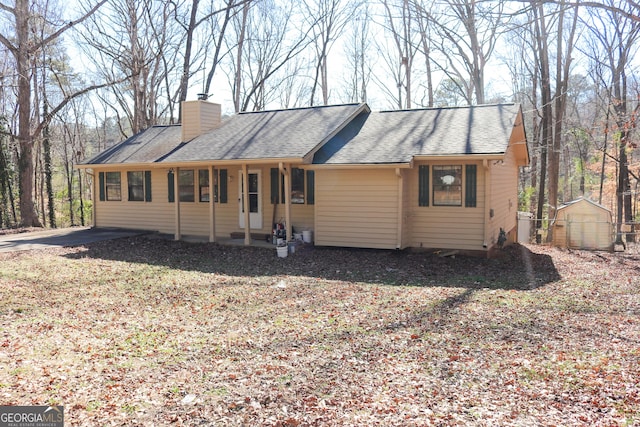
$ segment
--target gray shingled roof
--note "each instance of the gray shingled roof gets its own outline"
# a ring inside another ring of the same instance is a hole
[[[178,147],[181,142],[181,130],[180,126],[173,125],[171,126],[154,126],[143,131],[129,138],[124,141],[109,148],[90,159],[83,162],[80,164],[105,164],[150,163],[158,161],[163,157]]]
[[[406,163],[411,161],[412,157],[420,155],[430,156],[477,154],[501,154],[506,151],[514,124],[520,107],[515,104],[504,104],[467,107],[374,112],[360,116],[319,150],[314,157],[314,164],[365,164]]]
[[[515,104],[491,105],[468,107],[378,112],[372,113],[365,104],[346,105],[246,113],[237,114],[223,121],[220,127],[197,137],[186,143],[181,143],[181,126],[154,126],[104,151],[83,164],[112,164],[235,160],[303,158],[330,138],[314,156],[313,164],[364,164],[409,163],[414,156],[431,156],[477,154],[500,154],[505,153],[520,106]]]
[[[272,159],[283,158],[302,158],[344,126],[352,116],[363,110],[369,110],[365,103],[345,105],[245,113],[236,114],[223,122],[220,128],[208,132],[195,138],[176,151],[165,158],[163,162],[177,162],[211,160],[244,160],[268,158]]]

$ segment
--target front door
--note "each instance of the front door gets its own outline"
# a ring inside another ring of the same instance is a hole
[[[254,171],[248,170],[248,188],[249,206],[250,228],[255,229],[262,229],[262,216],[261,207],[262,203],[261,194],[261,175],[260,171]],[[244,214],[245,210],[244,201],[244,179],[243,172],[239,171],[238,176],[240,177],[239,182],[239,192],[240,196],[239,203],[239,224],[240,228],[245,228],[245,218]]]

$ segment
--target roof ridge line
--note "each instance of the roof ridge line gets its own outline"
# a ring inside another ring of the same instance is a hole
[[[278,112],[289,111],[297,111],[315,109],[319,109],[335,107],[358,106],[366,103],[346,103],[344,104],[323,105],[317,106],[300,107],[290,108],[283,108],[270,110],[254,111],[242,111],[235,114],[242,115],[266,113]]]
[[[479,108],[501,106],[514,106],[520,104],[515,102],[510,102],[506,103],[481,104],[477,105],[457,106],[432,107],[414,108],[409,108],[393,110],[380,110],[376,112],[382,113],[403,112],[425,111],[444,110],[464,109]]]

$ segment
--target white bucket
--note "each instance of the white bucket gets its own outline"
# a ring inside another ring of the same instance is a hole
[[[288,253],[288,246],[279,246],[275,249],[277,249],[277,256],[283,258],[287,257]]]
[[[301,233],[294,233],[294,240],[298,241],[302,241],[303,239],[303,234]]]
[[[303,241],[306,243],[311,243],[312,241],[312,231],[310,230],[304,230],[302,234],[303,234]]]

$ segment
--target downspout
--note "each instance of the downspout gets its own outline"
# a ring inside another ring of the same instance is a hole
[[[403,214],[404,216],[403,207],[403,179],[402,174],[400,168],[396,168],[395,173],[398,179],[398,185],[397,191],[398,195],[397,216],[397,232],[396,249],[402,249],[402,245],[403,241],[402,237],[403,227]]]
[[[180,208],[179,180],[179,169],[177,166],[174,170],[174,191],[175,211],[174,240],[181,240],[181,231]]]
[[[215,188],[214,175],[214,166],[210,165],[208,169],[209,181],[209,242],[215,242],[215,200],[214,193],[213,189]]]
[[[279,164],[279,169],[280,173],[284,175],[284,181],[285,193],[283,197],[285,201],[285,209],[286,241],[292,240],[291,210],[291,191],[290,168],[290,164],[284,165],[281,161]]]
[[[248,167],[246,163],[242,165],[242,173],[243,175],[242,180],[243,198],[244,216],[245,230],[245,236],[244,243],[247,247],[251,244],[250,223],[250,213],[248,183]]]
[[[489,224],[491,220],[491,198],[490,171],[490,167],[488,159],[483,159],[484,174],[485,184],[485,196],[484,219],[484,228],[483,249],[489,249],[490,232],[490,228]]]

